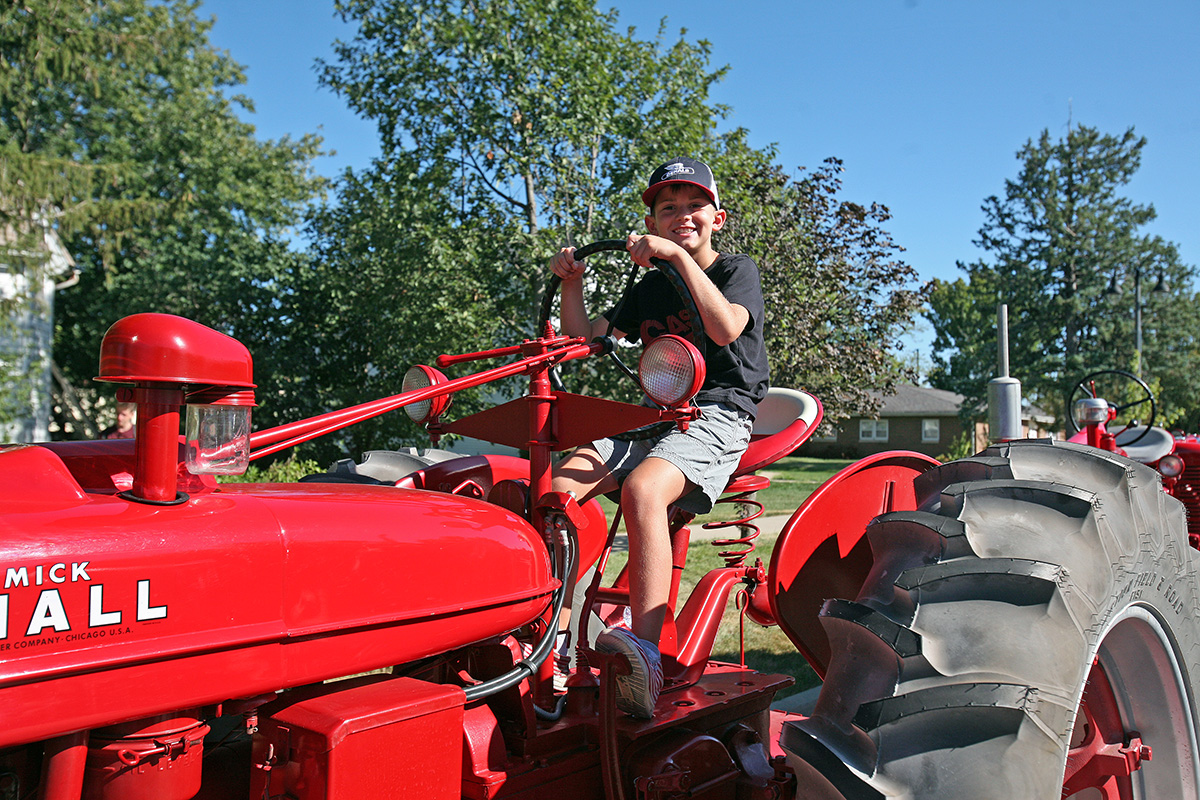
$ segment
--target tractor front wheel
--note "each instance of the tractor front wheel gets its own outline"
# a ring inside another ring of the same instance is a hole
[[[810,774],[847,798],[910,798],[914,800],[1075,797],[1079,800],[1198,799],[1197,690],[1200,686],[1200,591],[1196,552],[1188,546],[1183,507],[1162,492],[1156,472],[1122,457],[1075,444],[1024,440],[995,446],[973,457],[943,465],[915,478],[918,510],[883,514],[867,528],[875,564],[856,599],[830,599],[821,612],[833,655],[813,717],[786,725],[781,742],[800,775]]]

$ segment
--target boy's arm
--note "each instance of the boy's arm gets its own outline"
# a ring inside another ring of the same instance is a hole
[[[551,271],[561,279],[561,310],[562,332],[568,336],[581,337],[589,340],[604,335],[608,328],[608,319],[602,315],[591,321],[587,313],[583,293],[583,277],[586,271],[586,265],[574,258],[575,248],[565,247],[550,260]],[[624,337],[624,332],[613,330],[618,339]]]
[[[730,303],[697,263],[683,248],[661,237],[650,235],[630,234],[628,249],[635,261],[645,267],[652,268],[650,257],[662,258],[673,264],[688,287],[702,319],[706,335],[719,346],[728,345],[739,337],[750,319],[749,311],[740,304]]]

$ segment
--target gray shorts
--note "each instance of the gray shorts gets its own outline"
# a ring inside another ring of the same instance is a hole
[[[746,413],[726,404],[701,406],[701,417],[690,423],[686,432],[673,428],[659,437],[631,442],[604,439],[591,443],[614,477],[620,482],[648,455],[661,458],[676,466],[696,488],[677,501],[676,505],[686,511],[697,514],[707,513],[724,490],[750,440],[752,421]]]

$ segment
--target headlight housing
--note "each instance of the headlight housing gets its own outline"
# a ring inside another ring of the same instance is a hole
[[[425,424],[435,420],[443,414],[451,403],[451,395],[447,394],[404,405],[404,411],[416,424]],[[406,372],[402,382],[402,391],[406,392],[446,383],[449,379],[438,370],[424,365],[415,365]]]
[[[639,378],[644,392],[659,405],[669,407],[683,405],[692,399],[703,384],[705,377],[705,366],[702,356],[693,344],[680,336],[669,334],[655,338],[645,349],[639,362]]]
[[[1168,454],[1160,459],[1158,466],[1159,471],[1164,477],[1173,478],[1180,476],[1183,472],[1185,468],[1185,464],[1183,460],[1180,456],[1173,454]]]
[[[1090,424],[1106,423],[1109,419],[1109,405],[1104,399],[1086,397],[1077,401],[1072,411],[1074,419],[1078,428],[1082,429]]]

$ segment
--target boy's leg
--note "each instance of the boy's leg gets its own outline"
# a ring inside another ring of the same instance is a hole
[[[598,452],[588,444],[580,447],[554,466],[552,472],[552,491],[573,492],[580,505],[595,496],[613,491],[618,487],[617,481]]]
[[[651,456],[645,459],[629,474],[622,486],[622,499],[629,544],[629,577],[632,632],[610,628],[597,639],[597,650],[625,655],[632,673],[618,677],[616,703],[621,710],[643,719],[650,719],[663,684],[661,657],[657,645],[665,619],[670,587],[672,558],[667,517],[667,507],[695,487],[675,465],[661,458]]]
[[[553,467],[552,491],[572,492],[580,504],[595,496],[616,490],[618,486],[617,480],[610,472],[603,458],[590,445],[580,447]],[[577,564],[575,572],[566,578],[566,599],[560,613],[558,624],[560,632],[569,632],[572,616],[572,601],[578,574],[590,565]],[[556,655],[561,656],[570,654],[560,653],[556,651]]]
[[[751,424],[748,416],[728,407],[712,406],[686,431],[673,432],[658,440],[622,483],[622,502],[629,542],[630,603],[634,632],[609,629],[597,639],[597,650],[624,654],[632,667],[632,674],[617,678],[618,708],[641,718],[650,718],[663,682],[660,656],[657,646],[665,619],[670,590],[672,557],[667,510],[672,503],[699,514],[708,510],[724,488],[750,438]]]
[[[642,461],[627,477],[622,487],[622,504],[629,544],[630,605],[633,631],[639,638],[655,643],[659,641],[665,618],[670,589],[672,555],[667,514],[668,507],[695,487],[674,464],[661,458],[651,456]]]

